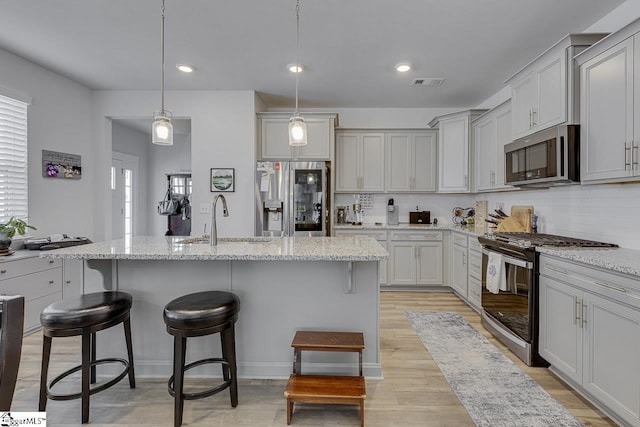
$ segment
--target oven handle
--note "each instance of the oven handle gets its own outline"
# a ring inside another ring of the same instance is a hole
[[[533,270],[533,263],[531,262],[519,259],[502,254],[503,259],[506,263],[510,264],[530,270]],[[482,253],[488,256],[490,252],[498,253],[499,252],[491,251],[484,249],[483,248]]]

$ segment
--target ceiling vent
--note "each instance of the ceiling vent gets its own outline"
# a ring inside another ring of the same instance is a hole
[[[441,86],[445,80],[444,78],[415,78],[411,84],[413,86]]]

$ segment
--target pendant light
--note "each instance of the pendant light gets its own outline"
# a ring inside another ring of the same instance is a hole
[[[164,29],[165,7],[165,0],[162,0],[161,17],[161,44],[162,48],[161,53],[162,60],[161,77],[161,110],[154,112],[154,120],[152,126],[152,143],[158,145],[169,146],[173,145],[173,135],[172,114],[164,109],[164,85],[165,63],[165,33]]]
[[[307,144],[307,131],[305,122],[303,117],[299,116],[298,109],[298,81],[301,70],[299,59],[299,0],[296,0],[296,67],[295,78],[296,76],[295,97],[295,111],[289,122],[289,146],[303,146]]]

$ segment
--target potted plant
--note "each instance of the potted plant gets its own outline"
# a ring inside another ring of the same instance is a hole
[[[23,220],[13,217],[12,217],[7,221],[0,224],[0,252],[8,252],[13,238],[17,231],[18,235],[23,235],[27,232],[27,228],[35,230],[36,228],[28,224]]]

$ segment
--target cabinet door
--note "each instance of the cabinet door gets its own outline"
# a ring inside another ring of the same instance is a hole
[[[359,173],[361,159],[360,154],[362,146],[360,142],[357,134],[337,134],[336,153],[336,162],[337,166],[336,177],[336,191],[354,192],[359,191],[360,174]]]
[[[385,180],[384,177],[384,134],[380,133],[374,134],[362,134],[361,167],[360,177],[361,183],[360,189],[363,191],[376,192],[383,192]]]
[[[331,160],[330,154],[330,148],[332,140],[332,134],[333,120],[329,119],[309,118],[305,118],[307,129],[307,145],[297,148],[298,152],[294,154],[295,158],[303,160],[309,159],[314,160]]]
[[[436,171],[437,167],[436,148],[436,132],[428,134],[416,134],[414,137],[414,150],[412,167],[413,169],[413,183],[412,188],[414,191],[427,192],[436,192]]]
[[[452,288],[461,296],[467,300],[468,295],[468,282],[467,259],[467,248],[457,245],[452,245],[451,282]]]
[[[497,150],[497,144],[496,123],[492,115],[491,115],[474,123],[473,127],[475,158],[476,160],[475,164],[476,176],[475,181],[477,191],[493,190],[496,174]]]
[[[585,333],[584,370],[582,385],[590,393],[631,424],[637,425],[640,415],[640,349],[640,311],[591,294],[586,294],[584,304],[587,310],[585,314]]]
[[[278,160],[291,159],[293,156],[293,151],[288,142],[288,126],[289,120],[282,118],[274,119],[261,119],[261,137],[260,146],[261,152],[259,156],[264,160]]]
[[[386,285],[388,282],[388,260],[381,260],[383,261],[379,261],[379,281],[381,285]],[[378,241],[384,248],[384,249],[388,251],[388,245],[386,240],[382,241]]]
[[[512,115],[512,127],[513,132],[512,139],[516,139],[532,133],[533,123],[533,109],[536,102],[537,83],[535,75],[531,75],[514,84],[511,91]]]
[[[307,126],[307,145],[300,147],[290,147],[289,142],[288,130],[289,118],[265,118],[261,119],[261,137],[259,158],[265,160],[276,160],[297,159],[304,160],[308,159],[313,160],[330,160],[331,130],[333,122],[331,119],[311,118],[304,118]]]
[[[511,186],[505,185],[505,163],[504,146],[512,141],[512,132],[511,130],[512,124],[510,103],[506,105],[506,106],[496,113],[495,122],[496,120],[496,141],[497,145],[495,153],[497,157],[493,184],[494,188],[514,188]]]
[[[468,170],[469,160],[469,116],[457,118],[441,121],[439,125],[439,185],[438,183],[439,192],[468,192],[469,188],[468,184],[469,182]]]
[[[63,259],[63,282],[62,293],[63,299],[71,298],[82,294],[83,290],[83,271],[84,263],[82,260],[70,259]]]
[[[582,383],[582,356],[583,348],[582,339],[581,312],[582,292],[572,286],[544,276],[540,276],[539,335],[539,351],[542,357],[557,369],[577,383]]]
[[[442,242],[420,242],[415,244],[417,253],[417,285],[443,285],[443,247]]]
[[[412,153],[413,149],[413,143],[409,134],[387,134],[385,143],[386,147],[385,154],[386,178],[386,191],[410,191],[412,188],[412,182],[413,176],[412,172],[414,161]]]
[[[627,177],[631,174],[631,145],[634,137],[633,76],[634,69],[633,38],[630,38],[581,65],[581,181],[608,180]]]
[[[388,267],[388,279],[390,285],[416,285],[416,246],[415,242],[394,241],[389,243],[389,253],[390,255]]]
[[[534,108],[532,118],[535,132],[567,121],[567,97],[566,74],[566,51],[562,50],[557,56],[541,67],[537,74],[537,104]]]

